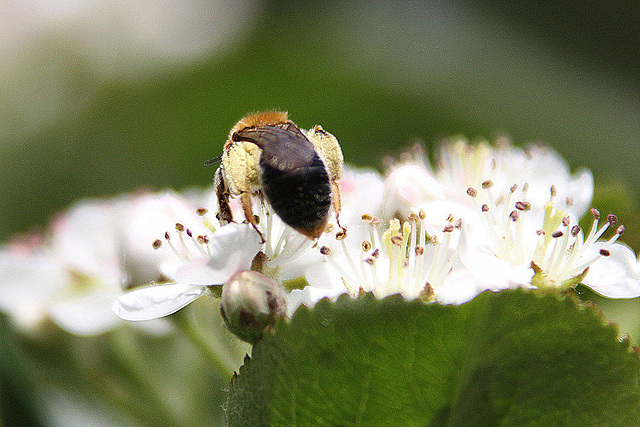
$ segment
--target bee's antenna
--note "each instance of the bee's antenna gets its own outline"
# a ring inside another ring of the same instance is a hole
[[[218,156],[218,157],[208,160],[205,161],[204,164],[205,167],[215,166],[221,162],[222,156]]]

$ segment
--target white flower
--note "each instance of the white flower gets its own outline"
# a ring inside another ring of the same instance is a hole
[[[178,233],[183,243],[176,249],[169,234],[166,242],[183,262],[172,272],[166,271],[173,283],[146,286],[131,291],[119,297],[113,304],[112,309],[122,319],[136,321],[154,319],[172,314],[202,296],[209,294],[211,287],[220,287],[237,271],[250,269],[254,258],[261,248],[260,238],[258,234],[250,225],[231,223],[215,231],[211,237],[196,243],[194,250],[190,250],[183,240],[182,233]]]
[[[119,298],[112,309],[125,320],[142,320],[166,316],[178,310],[203,295],[212,294],[219,295],[221,286],[237,271],[252,269],[281,284],[291,281],[297,285],[305,272],[322,261],[322,254],[312,248],[331,238],[333,230],[338,229],[334,215],[325,233],[316,243],[284,224],[267,203],[254,199],[252,209],[259,220],[258,231],[246,224],[240,225],[233,223],[221,227],[217,220],[210,220],[205,216],[205,223],[212,234],[201,241],[194,240],[193,236],[188,236],[186,225],[181,224],[177,244],[173,234],[167,234],[167,246],[173,254],[173,262],[163,264],[162,270],[172,283],[156,284],[130,292]],[[378,212],[381,198],[382,180],[374,171],[346,168],[341,183],[343,208],[341,212],[341,223],[346,224],[354,220],[356,208],[367,206]],[[243,214],[237,200],[231,198],[230,203],[234,218],[241,219]],[[213,191],[207,198],[209,205],[215,212],[218,198]],[[286,296],[295,300],[301,291],[295,290]],[[261,244],[259,231],[264,238],[265,242]]]
[[[504,206],[507,202],[499,197],[509,194],[509,189],[514,186],[526,191],[527,200],[532,210],[542,212],[547,201],[549,188],[554,184],[557,189],[557,199],[564,201],[566,211],[578,218],[584,214],[589,207],[593,191],[593,177],[587,169],[571,174],[567,164],[557,153],[547,146],[537,145],[524,150],[514,147],[505,141],[500,141],[496,147],[483,142],[472,146],[461,139],[442,145],[440,157],[434,171],[421,150],[417,148],[399,164],[393,165],[385,182],[383,213],[384,218],[390,218],[398,212],[405,218],[416,207],[425,208],[425,203],[444,202],[470,208],[474,206],[466,195],[469,188],[480,189],[486,183],[491,183],[492,191],[478,194],[477,203]],[[464,210],[455,213],[465,219]]]
[[[439,233],[427,236],[423,213],[418,213],[402,224],[396,219],[391,220],[388,228],[382,227],[379,219],[365,215],[363,219],[366,225],[360,228],[360,233],[349,234],[344,238],[338,238],[333,247],[323,246],[320,251],[326,256],[326,263],[309,271],[306,277],[311,286],[296,293],[289,309],[293,310],[298,304],[312,305],[323,297],[335,298],[342,293],[347,293],[354,297],[363,292],[372,292],[378,299],[394,294],[401,294],[408,300],[419,298],[428,301],[438,301],[442,303],[460,303],[470,300],[478,294],[478,287],[472,276],[462,269],[452,274],[454,267],[459,265],[457,253],[450,243],[460,232],[460,222],[451,217]]]
[[[53,225],[50,240],[41,245],[34,246],[22,251],[16,251],[13,245],[6,246],[0,253],[0,309],[9,313],[19,326],[26,330],[34,330],[42,320],[49,317],[60,326],[71,333],[89,335],[102,333],[119,323],[119,319],[110,312],[108,302],[119,295],[121,274],[116,241],[113,231],[111,206],[103,201],[85,201],[78,204],[57,218]]]
[[[10,314],[16,324],[24,330],[35,330],[42,320],[50,318],[61,327],[71,333],[82,335],[100,334],[120,325],[121,321],[111,310],[113,300],[122,294],[125,288],[164,277],[159,265],[168,263],[166,258],[152,249],[153,237],[170,224],[175,224],[177,218],[198,218],[189,201],[172,192],[166,191],[161,193],[147,193],[136,195],[125,195],[109,200],[88,200],[80,202],[56,218],[52,223],[50,232],[43,241],[29,245],[19,242],[7,245],[0,253],[0,309]],[[139,325],[150,333],[166,333],[168,324],[161,322],[152,322]]]
[[[115,201],[116,233],[126,288],[130,288],[162,280],[162,271],[160,266],[175,261],[175,255],[170,251],[154,250],[153,242],[167,230],[174,229],[177,223],[189,224],[189,232],[197,240],[198,236],[204,236],[212,231],[198,213],[205,215],[204,210],[198,209],[201,196],[199,192],[193,191],[189,194],[178,194],[172,191],[166,190],[158,193],[144,193],[120,197]]]
[[[492,204],[483,203],[477,207],[481,220],[473,224],[474,230],[466,229],[461,258],[466,267],[477,274],[480,282],[485,283],[491,290],[519,286],[566,289],[584,283],[595,291],[607,297],[631,297],[640,296],[640,281],[631,282],[622,273],[627,270],[621,265],[628,264],[628,254],[616,241],[624,231],[624,226],[618,227],[611,238],[602,242],[597,241],[608,228],[617,225],[617,217],[609,214],[604,225],[599,225],[600,213],[594,209],[590,210],[594,219],[589,233],[585,238],[581,229],[569,212],[556,208],[556,188],[552,185],[550,199],[544,206],[543,213],[534,211],[527,199],[526,187],[520,192],[514,184],[507,193],[497,196],[504,200],[504,205],[499,206],[493,194],[488,196]],[[480,192],[492,192],[490,181],[485,181],[484,189],[480,190],[470,189],[468,193],[474,200]],[[610,270],[608,279],[596,272],[606,267]],[[595,275],[590,273],[590,267],[597,263]],[[614,287],[613,282],[627,283],[623,286]]]
[[[166,254],[172,255],[171,261],[164,261],[160,267],[171,283],[156,284],[136,289],[118,298],[113,305],[113,311],[123,319],[134,321],[153,319],[169,315],[179,310],[201,296],[213,294],[219,296],[221,287],[235,272],[253,269],[280,283],[299,278],[312,262],[320,260],[319,255],[313,256],[307,250],[315,243],[311,240],[284,224],[267,203],[254,200],[253,212],[259,219],[258,229],[254,229],[251,225],[232,223],[222,226],[216,220],[207,218],[207,210],[201,209],[204,223],[210,234],[197,236],[183,223],[176,224],[177,237],[172,233],[165,233],[166,246],[159,238],[154,245],[158,248],[162,246]],[[242,218],[241,208],[234,199],[230,201],[235,218]],[[210,207],[218,206],[212,193],[208,198]],[[306,253],[311,256],[300,256]],[[262,243],[261,236],[266,240]]]

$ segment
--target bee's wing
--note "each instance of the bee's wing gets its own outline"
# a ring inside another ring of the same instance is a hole
[[[235,132],[232,137],[234,141],[248,141],[254,143],[263,150],[261,161],[276,169],[283,171],[288,171],[308,166],[313,160],[316,155],[314,146],[298,128],[291,124],[283,127],[277,126],[262,126],[255,128],[249,128]]]

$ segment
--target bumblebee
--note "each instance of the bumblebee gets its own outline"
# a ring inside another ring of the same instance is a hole
[[[343,155],[337,139],[318,125],[307,131],[299,129],[288,117],[286,112],[269,111],[252,114],[243,118],[231,129],[228,139],[224,145],[220,165],[215,175],[214,184],[219,204],[219,218],[224,224],[234,220],[229,204],[230,197],[239,197],[245,217],[262,237],[257,225],[257,219],[253,214],[251,198],[256,195],[261,201],[264,197],[284,223],[311,239],[317,239],[326,228],[332,206],[335,212],[339,227],[345,230],[339,223],[340,197],[338,182],[342,175]]]

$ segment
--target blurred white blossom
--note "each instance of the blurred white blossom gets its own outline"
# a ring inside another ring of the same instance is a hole
[[[112,301],[133,283],[132,279],[148,282],[163,274],[159,268],[160,260],[154,257],[149,229],[162,229],[169,223],[175,224],[177,214],[182,218],[189,211],[195,216],[195,207],[188,209],[189,202],[171,191],[157,194],[149,193],[122,196],[115,199],[81,201],[55,218],[48,233],[38,238],[20,238],[4,246],[0,252],[0,310],[8,313],[15,324],[25,331],[36,331],[42,321],[49,318],[69,332],[81,335],[91,335],[103,333],[119,325],[121,320],[111,311]],[[140,326],[151,332],[166,331],[166,325],[156,322]]]
[[[85,104],[103,83],[127,80],[146,80],[153,75],[197,62],[230,46],[251,24],[260,3],[244,0],[239,1],[161,0],[103,1],[89,0],[11,0],[0,3],[0,101],[4,107],[0,123],[0,136],[12,135],[16,132],[25,131],[53,121]]]

